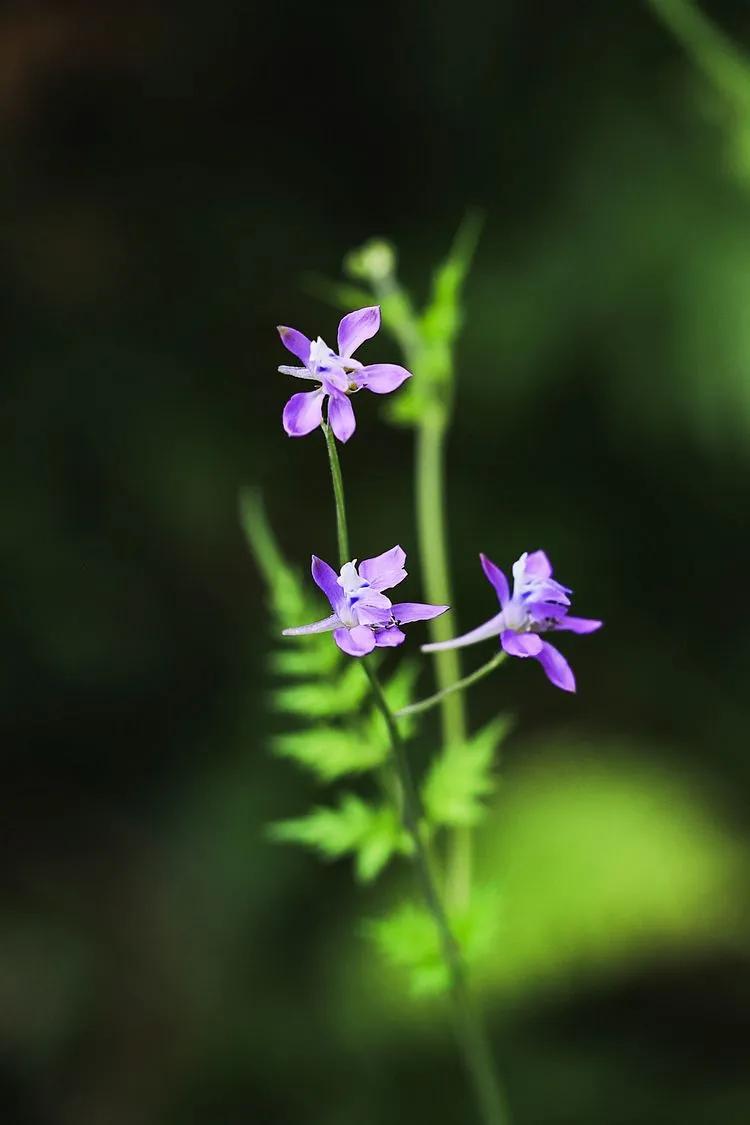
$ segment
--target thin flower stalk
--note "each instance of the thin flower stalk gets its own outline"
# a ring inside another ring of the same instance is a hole
[[[468,1074],[471,1080],[484,1125],[507,1125],[508,1116],[487,1037],[469,992],[463,959],[444,908],[420,826],[420,802],[397,723],[374,668],[366,659],[361,662],[370,683],[374,702],[382,714],[388,732],[393,762],[401,791],[401,813],[404,826],[412,842],[412,858],[426,908],[431,915],[438,935],[442,957],[448,974],[456,1035]],[[348,527],[343,487],[336,488],[336,480],[342,481],[337,448],[334,443],[328,447],[340,540],[348,544]],[[348,560],[342,555],[340,561],[343,570]]]

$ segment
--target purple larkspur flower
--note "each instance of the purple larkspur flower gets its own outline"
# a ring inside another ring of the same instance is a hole
[[[295,329],[284,326],[277,326],[283,345],[302,362],[303,367],[279,366],[279,372],[319,383],[314,391],[295,393],[284,407],[283,425],[287,434],[294,437],[304,436],[322,424],[324,400],[328,399],[327,419],[338,441],[346,442],[354,432],[356,424],[350,396],[363,388],[378,394],[386,394],[398,388],[412,374],[403,367],[392,364],[364,365],[353,358],[353,353],[362,343],[376,334],[380,326],[380,310],[377,305],[360,309],[345,315],[339,323],[337,340],[338,352],[334,352],[319,336],[313,341]]]
[[[524,552],[512,567],[514,582],[512,597],[506,575],[486,556],[481,553],[480,558],[485,575],[497,593],[502,610],[488,621],[468,633],[449,641],[421,646],[423,653],[467,646],[497,635],[507,655],[523,658],[533,657],[539,661],[550,681],[564,691],[574,692],[576,688],[573,672],[562,654],[540,635],[552,631],[568,631],[581,634],[590,633],[601,627],[602,621],[569,616],[571,590],[553,579],[551,565],[544,551],[538,550],[532,553]]]
[[[400,626],[411,622],[431,619],[446,611],[449,606],[407,602],[394,604],[382,593],[402,582],[408,576],[404,566],[406,555],[399,545],[376,557],[362,561],[357,568],[357,559],[345,564],[338,575],[331,566],[316,556],[312,556],[312,578],[329,600],[333,615],[312,624],[283,630],[283,635],[291,636],[331,632],[338,647],[351,656],[362,657],[377,647],[394,647],[403,643],[405,636]]]

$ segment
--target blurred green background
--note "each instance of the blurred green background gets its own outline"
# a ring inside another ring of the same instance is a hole
[[[0,130],[3,152],[0,288],[6,398],[3,466],[2,895],[0,902],[0,1096],[7,1125],[373,1125],[387,1121],[470,1122],[472,1109],[439,1002],[409,999],[407,980],[378,961],[361,925],[408,891],[408,872],[391,871],[372,889],[354,885],[350,868],[267,843],[264,826],[320,799],[308,777],[269,754],[266,596],[237,526],[237,488],[259,484],[286,554],[303,568],[312,550],[333,559],[336,535],[321,440],[288,441],[279,424],[290,381],[279,375],[278,322],[332,338],[338,314],[322,300],[318,278],[339,278],[345,252],[376,234],[399,245],[401,275],[420,301],[468,203],[485,208],[486,224],[467,291],[456,416],[449,449],[449,503],[458,619],[467,628],[490,614],[494,597],[477,569],[480,549],[507,567],[523,549],[545,546],[583,615],[604,617],[606,630],[564,646],[579,677],[577,697],[549,688],[539,668],[514,662],[472,692],[474,724],[510,707],[517,713],[492,814],[482,832],[484,876],[497,892],[498,933],[477,974],[517,1123],[746,1122],[749,1118],[748,705],[750,642],[745,587],[750,566],[750,105],[741,80],[718,84],[698,68],[644,3],[448,2],[328,6],[7,0],[0,14]],[[362,396],[357,437],[342,452],[359,558],[402,542],[411,561],[410,597],[420,596],[411,489],[412,433],[383,426],[379,401]],[[739,43],[750,44],[749,5],[717,1],[703,7]],[[369,355],[397,361],[396,346],[383,335]],[[426,755],[436,728],[428,721],[415,754]],[[491,652],[469,652],[469,669]]]

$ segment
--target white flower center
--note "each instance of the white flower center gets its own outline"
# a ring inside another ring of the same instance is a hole
[[[369,588],[369,583],[358,574],[356,567],[357,560],[349,561],[341,568],[340,575],[337,582],[342,588],[347,598],[351,600],[355,600],[365,588]]]

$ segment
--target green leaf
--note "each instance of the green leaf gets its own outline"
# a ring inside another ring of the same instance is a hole
[[[406,902],[386,916],[368,923],[366,930],[384,958],[392,965],[409,973],[412,993],[416,995],[433,995],[446,991],[450,982],[448,970],[443,959],[441,946],[434,920],[425,908]],[[477,887],[470,907],[466,911],[450,916],[449,924],[466,961],[471,964],[478,960],[496,942],[501,914],[497,892],[493,888]]]
[[[350,714],[359,708],[369,690],[367,680],[362,670],[355,661],[351,661],[340,674],[331,679],[322,678],[278,688],[273,694],[274,703],[278,709],[307,718],[320,719],[330,718]]]
[[[408,844],[394,808],[390,806],[372,806],[354,794],[344,794],[338,808],[320,807],[301,818],[279,822],[271,826],[270,835],[275,841],[300,844],[318,851],[324,858],[333,860],[348,854],[354,854],[356,878],[364,882],[373,880],[396,852],[408,852]]]
[[[423,785],[422,794],[426,816],[430,824],[451,827],[470,827],[477,824],[486,811],[484,799],[493,792],[495,785],[492,772],[496,752],[510,727],[510,718],[500,715],[464,744],[450,747],[432,764]]]
[[[274,752],[284,757],[292,758],[311,771],[323,781],[331,782],[347,774],[361,773],[380,766],[388,757],[388,743],[382,737],[371,738],[367,732],[351,727],[320,726],[297,732],[276,736],[273,744]]]
[[[271,652],[269,656],[269,663],[272,669],[280,675],[292,678],[311,678],[331,675],[340,667],[343,657],[340,651],[332,641],[330,635],[326,634],[321,636],[312,635],[304,638],[285,638],[280,641],[281,647]]]
[[[260,492],[256,489],[242,488],[239,495],[239,508],[240,522],[249,547],[268,589],[273,613],[281,627],[314,619],[316,609],[303,584],[300,576],[288,566],[281,553],[265,513]]]

